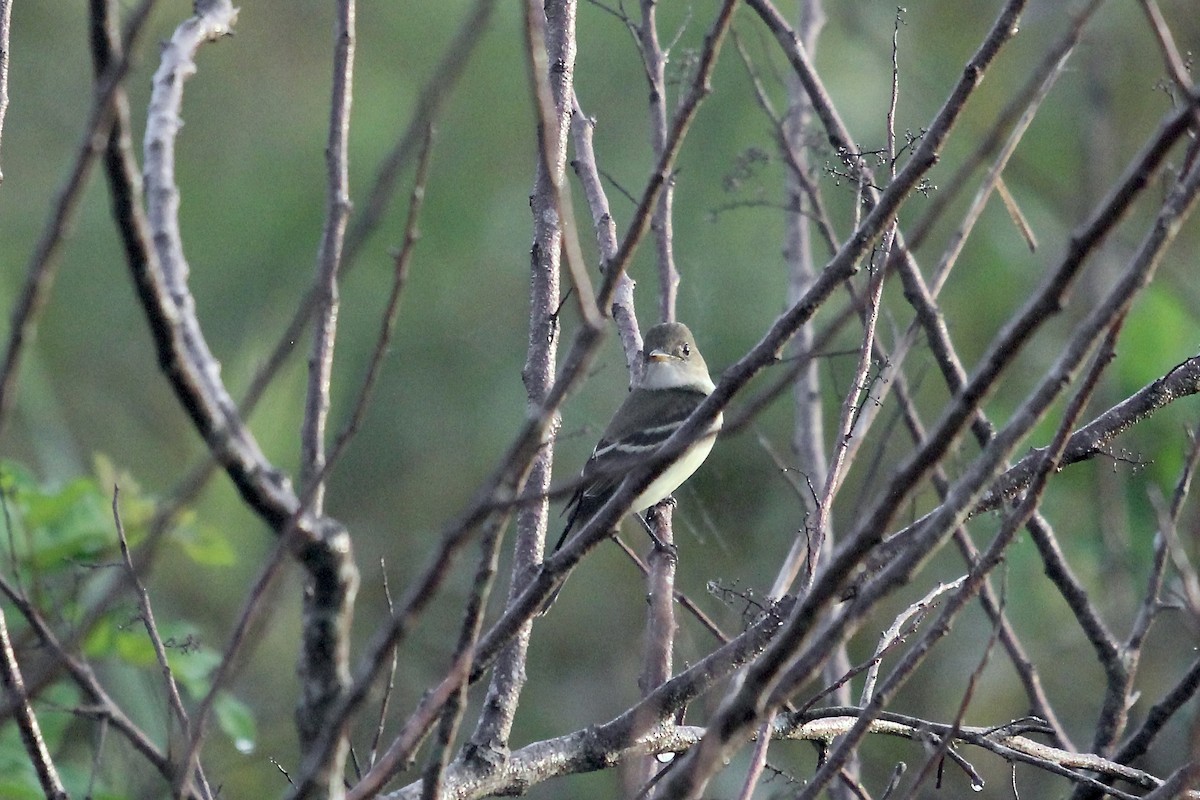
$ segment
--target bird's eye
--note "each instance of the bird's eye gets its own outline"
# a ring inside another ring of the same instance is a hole
[[[691,353],[691,345],[686,342],[682,344],[681,349],[682,355],[685,357],[689,357]]]

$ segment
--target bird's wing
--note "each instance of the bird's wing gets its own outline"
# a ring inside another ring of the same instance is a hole
[[[611,497],[628,471],[641,463],[673,434],[707,395],[698,389],[676,388],[648,390],[636,389],[630,393],[609,424],[582,471],[581,484],[562,511],[569,518],[555,550],[561,546],[577,522],[587,520]]]

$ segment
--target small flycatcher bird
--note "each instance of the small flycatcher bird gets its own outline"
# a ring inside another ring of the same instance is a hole
[[[654,326],[645,334],[641,375],[607,426],[582,471],[581,484],[565,508],[568,520],[555,549],[559,549],[576,527],[585,523],[612,497],[629,471],[642,464],[679,429],[690,414],[715,388],[706,364],[689,329],[681,323],[671,322]],[[642,491],[631,505],[631,511],[643,511],[665,499],[695,472],[711,451],[722,422],[720,413],[704,436],[700,437]],[[556,591],[543,606],[543,614],[557,596]]]

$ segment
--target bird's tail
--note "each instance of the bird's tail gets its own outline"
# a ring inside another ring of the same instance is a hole
[[[564,544],[574,526],[576,515],[574,509],[569,517],[561,535],[550,554],[552,555],[558,551]],[[538,612],[537,616],[542,616],[546,614],[560,593],[563,584],[560,583],[545,600]]]

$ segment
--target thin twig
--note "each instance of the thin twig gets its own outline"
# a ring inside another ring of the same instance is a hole
[[[905,609],[881,636],[867,667],[860,698],[860,705],[867,706],[873,701],[880,666],[884,654],[897,645],[916,628],[935,605],[937,597],[951,590],[957,590],[966,581],[966,575],[950,583],[940,583],[919,600]]]
[[[463,619],[453,661],[462,672],[466,672],[481,629],[483,617],[495,578],[502,533],[500,526],[494,526],[486,532],[480,544],[480,556]],[[457,692],[449,698],[443,709],[435,740],[428,757],[427,765],[422,777],[422,800],[438,800],[443,797],[443,778],[465,707],[468,682],[464,680],[459,683]],[[380,767],[386,769],[388,760],[393,755],[390,749],[379,762]],[[368,791],[376,791],[379,787],[375,785]]]
[[[573,100],[573,110],[571,127],[574,155],[571,165],[579,181],[592,216],[594,231],[602,266],[610,263],[616,256],[619,247],[616,226],[602,181],[593,146],[594,138],[595,120],[586,116],[576,96]],[[634,283],[628,274],[621,274],[613,294],[611,310],[621,341],[627,364],[632,368],[636,364],[642,348],[642,341],[634,308],[633,294]]]
[[[636,30],[641,57],[645,69],[649,93],[649,116],[648,123],[652,156],[661,160],[666,147],[668,131],[668,103],[665,71],[668,56],[659,43],[656,8],[658,0],[641,0],[641,21]],[[674,321],[680,276],[674,260],[673,243],[673,217],[674,177],[670,176],[663,187],[652,214],[651,228],[654,234],[656,259],[659,282],[659,321]]]
[[[934,643],[948,633],[953,621],[979,591],[987,574],[1001,562],[1004,552],[1030,517],[1034,514],[1072,429],[1094,391],[1103,370],[1114,357],[1116,336],[1123,318],[1123,312],[1118,313],[1107,329],[1105,343],[1094,359],[1078,391],[1072,396],[1052,442],[1039,465],[1035,479],[1018,507],[1007,517],[986,551],[963,583],[946,602],[936,620],[914,644],[879,687],[852,730],[838,741],[832,752],[796,799],[811,800],[833,779],[838,769],[866,734],[871,721],[901,686],[909,679],[931,651]],[[1010,440],[1014,428],[1032,425],[1036,416],[1018,413],[985,450],[992,449],[994,458],[1005,441]],[[783,680],[775,695],[785,694],[787,686],[796,686],[800,674],[813,668],[796,665]],[[1043,397],[1039,402],[1044,410],[1049,404],[1049,398]],[[864,605],[866,598],[859,596],[854,605]],[[1076,367],[1065,353],[1063,359],[1072,368]],[[904,559],[900,558],[891,568],[898,570]],[[971,480],[971,469],[960,483]],[[1039,388],[1048,388],[1049,379]],[[887,578],[880,576],[880,584]],[[872,590],[868,585],[865,595]]]
[[[611,303],[617,286],[648,228],[662,192],[670,181],[681,146],[701,103],[711,91],[710,79],[737,6],[736,0],[723,0],[714,22],[707,33],[688,92],[682,96],[659,157],[636,208],[624,238],[612,260],[605,264],[605,279],[597,296],[597,305],[604,309]]]
[[[674,595],[674,601],[678,603],[695,618],[698,623],[713,635],[716,640],[722,644],[728,643],[732,637],[722,631],[718,625],[701,609],[697,603],[684,593],[675,588]],[[611,539],[640,572],[643,578],[648,578],[650,569],[634,549],[627,544],[620,536],[615,536]]]
[[[1001,147],[1006,135],[1021,117],[1043,85],[1046,77],[1078,43],[1087,24],[1105,0],[1091,0],[1073,16],[1065,33],[1046,50],[1040,62],[1033,68],[1025,82],[998,114],[975,148],[958,166],[949,179],[939,182],[938,191],[931,196],[926,211],[907,232],[909,246],[914,249],[923,244],[947,210],[954,207],[954,202],[968,185],[974,172]]]
[[[393,256],[393,279],[391,288],[381,316],[380,328],[368,367],[348,420],[340,431],[318,477],[318,483],[326,478],[357,433],[369,407],[378,379],[382,372],[394,334],[401,298],[407,283],[410,265],[416,244],[420,238],[419,223],[423,208],[429,172],[433,141],[433,129],[427,129],[422,145],[410,194],[404,232],[400,246]]]
[[[863,513],[856,531],[836,555],[814,589],[813,597],[799,606],[778,643],[754,664],[739,696],[727,699],[712,723],[710,739],[685,758],[685,765],[668,778],[668,796],[691,797],[738,744],[738,736],[756,718],[753,709],[763,707],[757,687],[771,683],[774,672],[796,657],[796,643],[801,642],[845,576],[847,566],[857,562],[896,513],[896,500],[907,495],[914,477],[924,475],[936,458],[929,447],[942,454],[952,439],[942,439],[953,428],[959,429],[975,412],[978,401],[970,398],[993,382],[998,372],[988,376],[1013,354],[1010,346],[1022,340],[1046,316],[1040,305],[1065,289],[1075,271],[1074,254],[1006,329],[930,436],[930,442],[899,467],[877,504]],[[926,527],[934,545],[966,511],[965,503],[980,491],[983,484],[1062,388],[1059,382],[1074,371],[1100,331],[1127,306],[1132,296],[1151,277],[1165,246],[1178,230],[1179,221],[1190,209],[1199,177],[1194,170],[1166,203],[1156,225],[1128,272],[1101,304],[1090,314],[1062,355],[1057,366],[1039,386],[1020,415],[984,451],[983,456],[965,473],[960,493],[938,511],[939,521]],[[840,625],[852,622],[843,615],[844,621],[831,625],[806,644],[805,650],[776,691],[775,697],[786,696],[787,688],[807,679],[832,642],[841,641]],[[915,552],[893,564],[892,579],[876,586],[874,598],[904,580],[920,558]],[[998,34],[1003,38],[1010,33],[1012,5],[997,22],[1006,29]],[[853,616],[863,613],[860,606]]]
[[[1029,99],[1021,115],[1013,126],[977,190],[968,210],[953,233],[934,271],[930,286],[930,293],[935,297],[940,293],[971,232],[981,216],[992,191],[1000,187],[1003,172],[1049,93],[1056,84],[1073,52],[1073,47],[1064,48],[1057,62],[1048,66],[1036,90]],[[1099,6],[1099,0],[1093,0],[1092,5]]]
[[[278,539],[272,552],[267,558],[258,575],[248,590],[237,622],[222,653],[221,658],[209,679],[209,687],[194,716],[195,721],[192,734],[182,758],[184,775],[188,773],[199,754],[215,702],[231,678],[237,664],[245,658],[247,646],[254,646],[259,640],[251,635],[267,610],[270,593],[277,580],[283,572],[282,568],[288,561],[287,557],[293,544],[292,536],[286,535]]]
[[[372,739],[368,756],[368,767],[373,766],[377,760],[379,746],[385,727],[390,699],[395,687],[395,678],[398,665],[399,655],[397,650],[393,649],[390,669],[383,690],[383,694],[380,700],[376,727]],[[389,615],[394,614],[394,603],[387,577],[385,560],[381,557],[380,561],[382,585]]]
[[[1170,30],[1156,0],[1139,0],[1160,49],[1165,66],[1172,82],[1185,99],[1191,94],[1191,83],[1188,66],[1184,62]],[[1200,124],[1200,105],[1193,104],[1193,110],[1198,124]]]
[[[366,241],[378,228],[391,204],[401,172],[420,152],[427,133],[434,125],[444,104],[452,93],[489,22],[496,0],[478,0],[445,51],[421,93],[408,126],[378,168],[366,200],[352,219],[346,235],[340,270],[343,276],[353,268]],[[276,341],[274,347],[251,379],[240,406],[243,416],[249,416],[299,341],[314,312],[318,295],[315,285],[300,300],[291,319]]]
[[[67,800],[68,796],[51,757],[25,690],[23,679],[11,642],[3,609],[0,607],[0,680],[8,697],[15,707],[17,724],[26,751],[34,768],[43,791],[49,800]]]
[[[327,186],[324,221],[314,283],[317,295],[314,329],[303,420],[301,427],[301,459],[300,480],[301,492],[311,495],[311,511],[319,515],[324,509],[324,481],[318,477],[323,474],[326,457],[325,430],[329,410],[332,369],[340,304],[338,278],[350,208],[348,139],[350,131],[355,43],[355,0],[339,0],[336,4],[332,92],[327,141],[325,149]]]
[[[75,713],[106,720],[169,782],[175,775],[175,765],[167,755],[162,752],[151,738],[126,716],[103,688],[87,663],[66,649],[38,610],[5,579],[0,576],[0,593],[4,594],[31,627],[41,643],[87,698],[89,706]],[[190,794],[186,796],[199,799],[197,795]]]
[[[10,54],[11,0],[0,0],[0,141],[2,143],[4,123],[9,103],[8,84],[8,71]],[[3,181],[3,172],[0,168],[0,185]]]
[[[928,754],[923,764],[902,799],[911,800],[917,796],[923,785],[942,762],[948,756],[966,772],[973,790],[979,791],[983,788],[984,782],[980,775],[962,756],[952,749],[979,681],[999,638],[1001,627],[998,620],[1003,619],[1003,605],[993,624],[992,631],[975,668],[970,675],[951,726],[939,739],[936,745]],[[939,776],[938,788],[941,788]]]
[[[1191,561],[1177,530],[1177,523],[1194,475],[1200,463],[1200,434],[1192,432],[1188,435],[1191,441],[1185,459],[1185,464],[1176,485],[1165,520],[1160,513],[1160,533],[1164,536],[1180,585],[1180,590],[1187,608],[1193,620],[1200,620],[1200,576]]]
[[[534,192],[530,199],[532,230],[528,339],[525,362],[521,374],[528,406],[535,408],[544,403],[554,382],[560,337],[561,257],[564,232],[559,219],[554,182],[561,184],[565,176],[573,91],[576,9],[574,1],[544,3],[546,59],[556,67],[547,77],[555,111],[552,120],[542,119],[537,132],[545,154],[535,164]],[[531,622],[518,633],[497,660],[476,726],[463,752],[463,759],[484,769],[500,767],[509,749],[508,742],[524,683]],[[562,421],[555,415],[548,426],[545,443],[535,456],[526,483],[527,492],[542,492],[543,498],[517,507],[516,533],[507,602],[511,604],[543,557],[548,523],[548,501],[544,495],[550,488],[556,439]]]
[[[191,721],[184,705],[171,667],[168,661],[165,647],[158,630],[148,592],[138,577],[131,557],[119,506],[119,487],[114,485],[111,508],[123,562],[136,596],[141,620],[154,651],[158,667],[162,675],[170,709],[184,741],[190,741],[192,734]],[[198,764],[194,776],[190,769],[181,773],[176,782],[176,793],[183,787],[187,787],[195,779],[198,791],[205,797],[211,796],[211,791]]]

